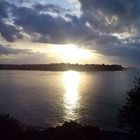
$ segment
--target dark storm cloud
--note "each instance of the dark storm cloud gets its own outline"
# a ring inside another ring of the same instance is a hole
[[[5,46],[4,46],[0,44],[0,55],[12,55],[25,54],[32,54],[31,50],[27,49],[14,49],[8,46],[9,47]]]
[[[1,18],[5,17],[4,18],[8,17],[7,10],[7,9],[9,6],[9,4],[3,0],[1,0],[0,3],[0,18]]]
[[[36,4],[35,6],[34,4],[34,8],[39,11],[45,11],[52,12],[56,12],[58,14],[65,12],[69,11],[67,10],[69,9],[65,9],[57,5],[51,4],[44,5],[40,4]]]
[[[114,37],[110,35],[102,35],[102,36],[94,40],[93,44],[91,44],[95,47],[93,47],[97,52],[106,56],[118,57],[121,60],[125,60],[125,63],[129,64],[130,62],[134,64],[135,62],[135,64],[139,64],[140,56],[140,43],[139,39],[134,40],[128,39],[120,40],[116,37]]]
[[[11,8],[10,13],[12,15],[14,22],[15,26],[9,25],[8,25],[3,21],[0,26],[1,26],[1,30],[0,31],[2,36],[8,41],[15,41],[18,39],[22,38],[22,36],[20,32],[21,31],[14,27],[16,26],[20,26],[23,30],[22,31],[28,34],[33,39],[31,40],[35,42],[52,43],[58,43],[56,44],[74,42],[82,43],[88,41],[92,36],[96,36],[96,32],[95,34],[90,28],[86,26],[86,20],[82,17],[78,18],[77,16],[71,15],[67,12],[71,12],[67,9],[62,8],[59,6],[50,4],[46,5],[37,4],[33,4],[31,8],[23,6],[18,6],[8,3],[10,8]],[[36,34],[37,36],[33,35]]]
[[[79,17],[70,13],[70,10],[61,7],[57,5],[51,4],[45,4],[37,3],[33,0],[29,0],[29,5],[20,5],[20,3],[25,3],[25,0],[16,0],[10,4],[10,0],[5,1],[3,0],[0,3],[0,32],[3,38],[10,42],[15,41],[22,38],[21,31],[27,34],[33,42],[52,43],[58,44],[63,43],[78,43],[84,44],[91,49],[95,49],[97,52],[107,56],[114,56],[131,60],[138,62],[139,58],[140,50],[140,1],[138,0],[78,0],[81,4],[81,10],[83,14]],[[7,24],[4,19],[9,19],[9,13],[12,18],[14,24]],[[16,27],[21,27],[20,29]]]
[[[122,1],[118,0],[99,0],[101,1],[97,0],[85,0],[87,1],[83,0],[80,0],[80,1],[82,5],[82,7],[84,11],[90,10],[94,11],[93,10],[97,11],[95,10],[99,10],[103,11],[108,15],[113,15],[111,14],[120,15],[124,15],[126,11],[125,12],[125,7]]]
[[[126,60],[130,61],[132,60],[138,63],[139,63],[140,57],[140,33],[139,35],[140,27],[140,1],[138,0],[78,0],[81,4],[81,8],[83,12],[83,16],[90,24],[93,29],[100,32],[100,36],[97,38],[93,38],[91,41],[92,44],[95,45],[94,47],[98,52],[107,56],[115,56],[126,59]],[[118,35],[125,34],[124,38],[120,38],[116,37],[112,34],[117,33]]]
[[[16,40],[23,37],[21,36],[23,35],[21,35],[19,30],[13,25],[11,23],[11,25],[6,23],[6,19],[9,19],[9,11],[12,7],[13,9],[13,5],[11,5],[5,1],[3,0],[1,0],[0,3],[0,35],[5,39],[10,42],[14,42]]]
[[[22,38],[22,34],[21,36],[20,31],[13,26],[11,25],[9,25],[1,21],[0,22],[0,30],[1,36],[7,40],[7,41],[12,42],[13,42],[18,39]]]
[[[133,27],[139,29],[140,7],[140,1],[138,0],[85,0],[79,0],[81,3],[83,14],[86,19],[97,29],[108,33],[117,32],[121,32],[126,30],[126,25],[128,30]]]
[[[25,7],[21,7],[14,9],[15,23],[17,25],[23,27],[24,31],[28,33],[29,34],[38,33],[40,37],[39,37],[38,41],[36,38],[35,40],[39,42],[54,43],[59,43],[57,44],[73,41],[79,40],[84,37],[90,32],[89,28],[84,24],[86,24],[86,20],[83,19],[85,18],[78,18],[77,16],[73,16],[68,14],[60,16],[54,16],[47,14],[41,13],[36,10],[36,8],[39,9],[40,5],[36,5],[38,6],[34,9],[29,8]],[[47,9],[52,10],[52,6],[53,7],[53,11],[58,11],[58,7],[50,5],[48,5]],[[60,8],[59,11],[61,11]]]

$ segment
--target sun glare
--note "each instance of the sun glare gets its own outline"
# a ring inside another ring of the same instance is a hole
[[[68,44],[66,45],[59,45],[52,47],[52,52],[58,57],[66,61],[70,62],[74,62],[82,60],[90,59],[92,55],[92,53],[90,52],[91,51],[84,48],[80,48],[77,46],[73,44]]]
[[[65,118],[68,119],[68,120],[73,118],[74,120],[77,116],[75,112],[75,108],[76,109],[78,105],[79,95],[79,91],[80,77],[79,73],[75,71],[66,71],[63,76],[64,86],[65,89],[64,100],[65,103],[64,103],[66,111]]]

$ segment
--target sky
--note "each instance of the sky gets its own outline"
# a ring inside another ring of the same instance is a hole
[[[140,0],[58,0],[0,0],[0,63],[9,64],[22,64],[31,63],[36,64],[55,63],[79,63],[86,64],[84,63],[113,64],[120,64],[126,66],[139,66],[140,64]]]

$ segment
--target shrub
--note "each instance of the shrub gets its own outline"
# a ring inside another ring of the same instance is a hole
[[[120,125],[121,127],[126,129],[134,133],[137,133],[137,135],[140,131],[140,78],[135,78],[134,82],[135,84],[133,88],[129,91],[127,91],[127,94],[126,103],[120,108],[118,117],[119,119]]]

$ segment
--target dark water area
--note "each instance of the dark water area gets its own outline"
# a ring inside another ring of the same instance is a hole
[[[140,76],[140,70],[125,70],[127,71],[101,72],[78,72],[74,71],[56,72],[30,71],[0,71],[0,113],[9,113],[14,116],[18,119],[23,123],[30,125],[43,127],[54,126],[58,125],[67,121],[73,120],[79,123],[84,124],[93,124],[98,126],[104,129],[116,129],[117,125],[117,119],[118,109],[125,101],[126,95],[126,91],[133,87],[133,81],[135,76]]]

